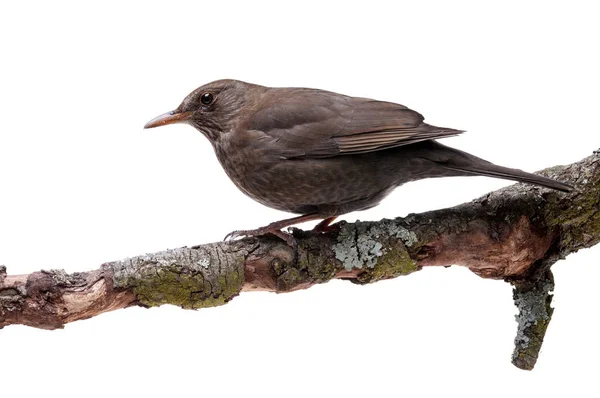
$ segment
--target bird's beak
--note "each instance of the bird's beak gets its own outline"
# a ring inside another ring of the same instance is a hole
[[[153,128],[162,126],[170,124],[186,122],[191,117],[191,112],[183,112],[171,111],[156,117],[148,122],[144,127],[144,129]]]

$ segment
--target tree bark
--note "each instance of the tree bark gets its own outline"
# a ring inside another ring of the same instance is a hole
[[[241,292],[258,290],[288,293],[336,278],[363,284],[410,274],[426,266],[462,265],[484,278],[504,280],[514,285],[513,297],[519,311],[513,363],[523,369],[533,369],[552,313],[551,301],[554,284],[550,268],[555,262],[580,249],[600,242],[600,153],[596,152],[578,163],[546,169],[540,173],[572,185],[577,189],[567,194],[522,184],[516,184],[455,207],[376,222],[342,223],[335,231],[324,234],[293,229],[297,247],[291,247],[271,236],[180,248],[106,263],[97,270],[68,274],[61,270],[40,271],[27,275],[6,275],[6,267],[0,265],[0,328],[15,323],[46,329],[62,328],[66,323],[91,317],[104,312],[136,305],[148,307],[172,304],[189,310],[225,304]]]

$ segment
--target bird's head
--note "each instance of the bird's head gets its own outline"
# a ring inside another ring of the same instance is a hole
[[[246,103],[251,91],[258,90],[262,87],[235,80],[218,80],[202,86],[190,93],[176,109],[156,117],[147,123],[144,128],[152,128],[177,123],[186,123],[190,124],[200,131],[212,141],[216,141],[223,131],[228,131],[237,120],[240,112]]]

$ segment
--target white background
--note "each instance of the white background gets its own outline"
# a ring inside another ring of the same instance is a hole
[[[210,2],[62,2],[3,2],[0,6],[0,260],[12,275],[53,268],[80,271],[97,268],[101,263],[143,253],[219,240],[230,230],[256,227],[290,215],[265,208],[238,192],[221,169],[206,138],[189,126],[179,125],[144,131],[141,127],[152,117],[175,108],[188,92],[209,81],[228,77],[271,86],[306,86],[402,103],[424,114],[431,124],[468,130],[463,136],[443,141],[494,162],[531,171],[580,160],[599,147],[598,111],[600,107],[599,14],[591,2],[497,2],[415,2],[384,6],[372,0],[361,4],[314,2],[283,3],[214,1]],[[246,293],[222,307],[193,312],[172,307],[121,310],[69,325],[64,330],[49,332],[16,325],[0,330],[0,396],[130,396],[410,396],[598,396],[599,325],[597,321],[600,246],[572,256],[556,265],[555,313],[537,367],[532,373],[518,370],[509,363],[516,327],[510,287],[502,282],[483,280],[461,267],[427,269],[411,276],[363,287],[337,281],[292,294]],[[376,220],[463,203],[509,183],[483,178],[420,181],[401,188],[375,209],[345,216],[346,220]]]

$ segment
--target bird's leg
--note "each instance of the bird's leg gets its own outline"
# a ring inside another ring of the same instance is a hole
[[[336,216],[332,216],[324,219],[316,225],[313,229],[314,232],[318,232],[323,233],[334,231],[337,227],[338,224],[332,225],[330,224],[338,217]]]
[[[274,222],[266,226],[252,230],[242,230],[234,231],[226,235],[225,240],[231,240],[236,238],[261,236],[270,233],[282,239],[291,246],[294,246],[295,242],[292,235],[280,230],[292,225],[323,218],[322,217],[314,213],[304,215]]]

